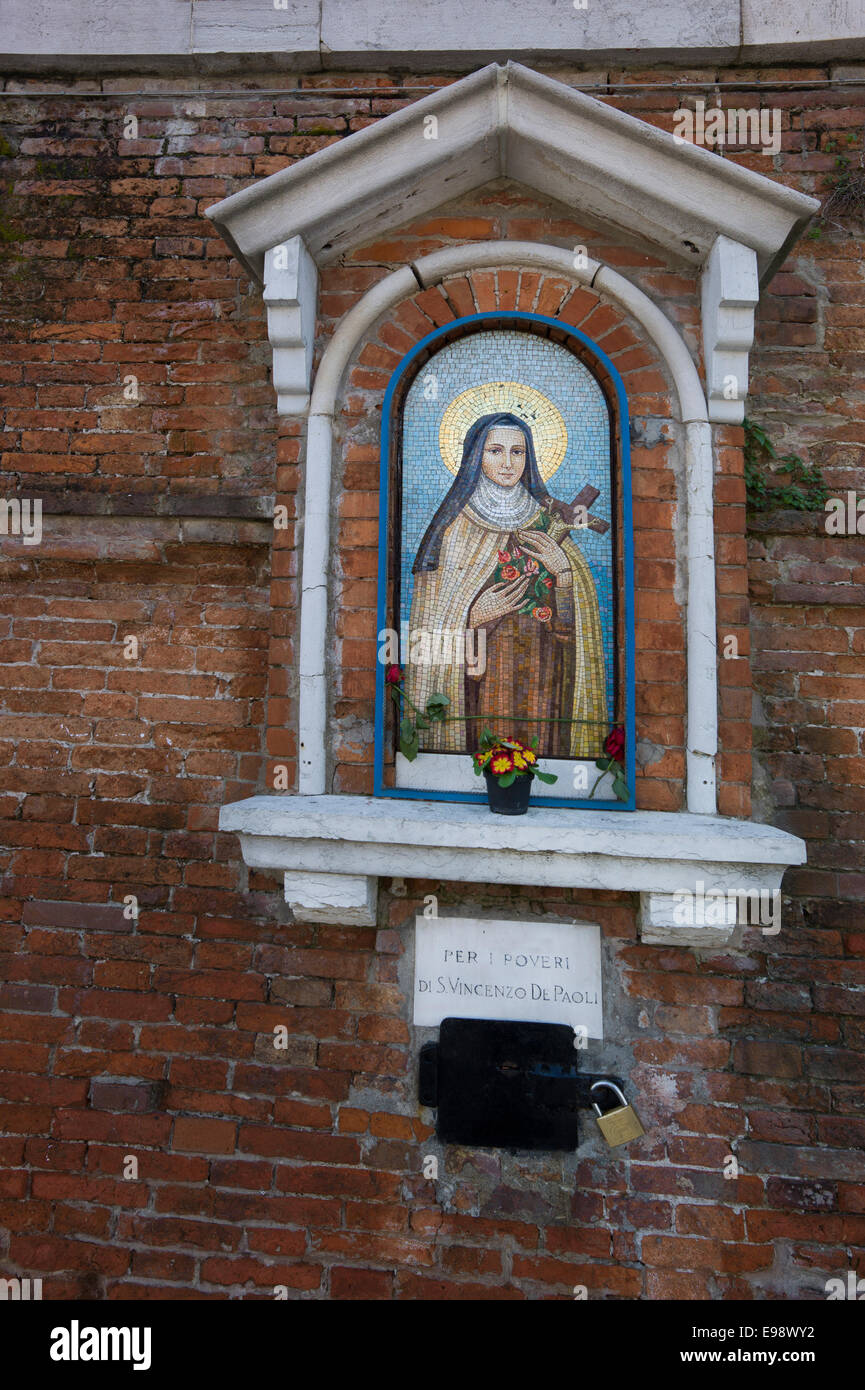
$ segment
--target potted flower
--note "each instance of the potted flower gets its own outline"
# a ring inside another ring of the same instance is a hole
[[[528,746],[515,739],[505,739],[495,736],[488,727],[482,731],[479,750],[473,756],[473,766],[476,775],[485,777],[490,810],[496,814],[513,815],[525,814],[528,808],[533,777],[550,784],[557,782],[557,776],[543,771],[538,767],[536,751],[537,738]]]

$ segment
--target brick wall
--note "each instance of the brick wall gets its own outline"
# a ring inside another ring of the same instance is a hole
[[[378,931],[293,924],[273,878],[244,870],[235,838],[216,834],[218,806],[271,786],[275,765],[294,765],[295,495],[304,465],[299,427],[275,419],[261,301],[201,213],[214,200],[405,104],[387,73],[333,79],[266,76],[284,95],[177,97],[169,79],[156,100],[122,95],[7,99],[2,152],[3,210],[3,494],[44,498],[42,545],[2,540],[3,960],[0,1029],[0,1260],[4,1271],[44,1277],[46,1298],[265,1297],[284,1284],[292,1297],[570,1297],[575,1284],[609,1297],[821,1297],[825,1275],[863,1264],[861,798],[862,540],[826,537],[819,517],[770,516],[752,530],[753,661],[721,662],[721,810],[747,815],[754,672],[757,813],[810,838],[810,866],[788,876],[784,929],[775,939],[748,931],[734,950],[698,953],[639,944],[631,896],[421,883],[383,885]],[[532,1157],[438,1148],[418,1112],[405,942],[426,893],[448,906],[600,921],[617,1030],[591,1062],[630,1075],[649,1136],[626,1156],[608,1154],[586,1119],[578,1155]],[[797,246],[760,307],[753,412],[779,440],[822,463],[834,488],[856,487],[861,473],[863,306],[860,241],[844,222]],[[333,631],[345,733],[335,772],[340,789],[366,785],[369,740],[367,670],[373,601],[368,556],[378,472],[377,406],[388,367],[441,315],[530,293],[502,274],[414,297],[360,349],[342,422],[340,549]],[[680,609],[670,598],[670,516],[677,480],[671,449],[635,440],[641,735],[662,753],[640,776],[642,805],[677,804],[681,794]],[[333,267],[324,275],[320,345],[360,292],[411,250],[492,235],[584,242],[658,297],[696,347],[694,284],[666,265],[567,220],[567,213],[497,188]],[[731,156],[807,191],[824,192],[838,156],[826,143],[853,134],[860,154],[864,86],[827,90],[822,69],[770,70],[765,100],[784,109],[784,149],[776,162],[749,151]],[[718,431],[719,628],[749,653],[740,430]],[[677,74],[640,72],[607,99],[668,129],[680,97],[662,86]],[[713,99],[715,73],[692,74],[694,93]],[[138,140],[120,139],[128,112],[139,115]],[[752,103],[754,71],[729,103]],[[423,1179],[424,1156],[439,1157],[439,1181]],[[273,501],[286,505],[289,525],[272,528]],[[722,1176],[728,1153],[741,1164],[738,1180]],[[340,586],[359,565],[350,606]]]

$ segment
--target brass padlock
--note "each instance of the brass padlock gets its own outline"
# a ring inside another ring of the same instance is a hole
[[[643,1136],[645,1132],[636,1113],[616,1084],[606,1081],[597,1081],[590,1087],[592,1092],[600,1088],[605,1088],[614,1092],[622,1103],[606,1113],[602,1113],[599,1105],[593,1101],[598,1126],[610,1147],[616,1147]]]

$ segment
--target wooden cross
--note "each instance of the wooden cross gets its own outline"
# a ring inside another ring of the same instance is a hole
[[[589,485],[585,485],[577,494],[569,505],[558,500],[555,505],[555,511],[566,521],[570,522],[569,529],[573,529],[576,523],[577,514],[580,509],[588,509],[600,494],[599,490]],[[590,529],[604,535],[609,529],[609,522],[589,514],[587,524]]]

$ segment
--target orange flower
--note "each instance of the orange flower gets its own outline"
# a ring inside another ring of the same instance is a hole
[[[552,615],[552,609],[547,605],[542,607],[534,607],[532,610],[532,616],[537,620],[541,622],[550,622]]]
[[[518,578],[519,572],[514,565],[505,565],[502,569],[502,578],[505,580],[512,580]]]

